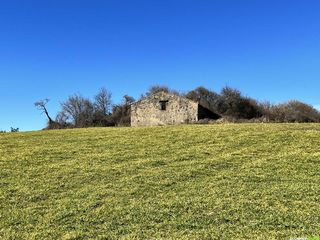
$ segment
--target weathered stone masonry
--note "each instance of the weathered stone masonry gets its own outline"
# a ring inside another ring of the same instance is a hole
[[[163,92],[159,92],[132,104],[131,107],[131,126],[146,126],[169,125],[173,125],[187,123],[193,123],[198,121],[199,117],[203,118],[213,113],[208,110],[203,108],[198,103],[183,97],[174,94]]]

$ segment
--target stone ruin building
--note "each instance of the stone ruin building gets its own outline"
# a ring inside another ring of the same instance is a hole
[[[147,126],[170,125],[184,124],[191,123],[195,123],[202,119],[218,119],[220,116],[214,113],[208,109],[200,105],[199,103],[184,97],[171,93],[164,92],[162,91],[142,99],[136,102],[131,105],[131,126]]]

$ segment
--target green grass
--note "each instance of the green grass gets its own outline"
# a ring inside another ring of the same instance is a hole
[[[284,239],[319,236],[320,224],[320,124],[229,124],[227,125],[194,125],[142,128],[99,128],[0,134],[0,239],[183,239]]]

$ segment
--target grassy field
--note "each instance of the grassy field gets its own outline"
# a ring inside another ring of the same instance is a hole
[[[183,239],[284,239],[319,236],[320,224],[320,124],[230,124],[228,125],[194,125],[142,128],[99,128],[0,134],[0,239]]]

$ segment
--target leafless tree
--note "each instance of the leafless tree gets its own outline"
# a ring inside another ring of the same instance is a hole
[[[93,117],[94,112],[94,108],[93,104],[89,99],[85,98],[80,95],[74,94],[76,95],[69,96],[69,97],[66,101],[61,104],[62,108],[62,112],[59,114],[65,119],[70,119],[76,128],[77,127],[86,127],[91,125]]]
[[[102,87],[99,91],[97,95],[95,96],[95,100],[94,105],[96,114],[97,113],[99,113],[105,116],[110,114],[111,110],[112,102],[111,97],[112,99],[112,94],[106,88]]]
[[[49,123],[50,124],[54,123],[54,122],[50,116],[47,110],[47,107],[46,106],[49,101],[49,99],[42,99],[44,100],[40,100],[34,103],[35,107],[44,113],[48,119]]]

